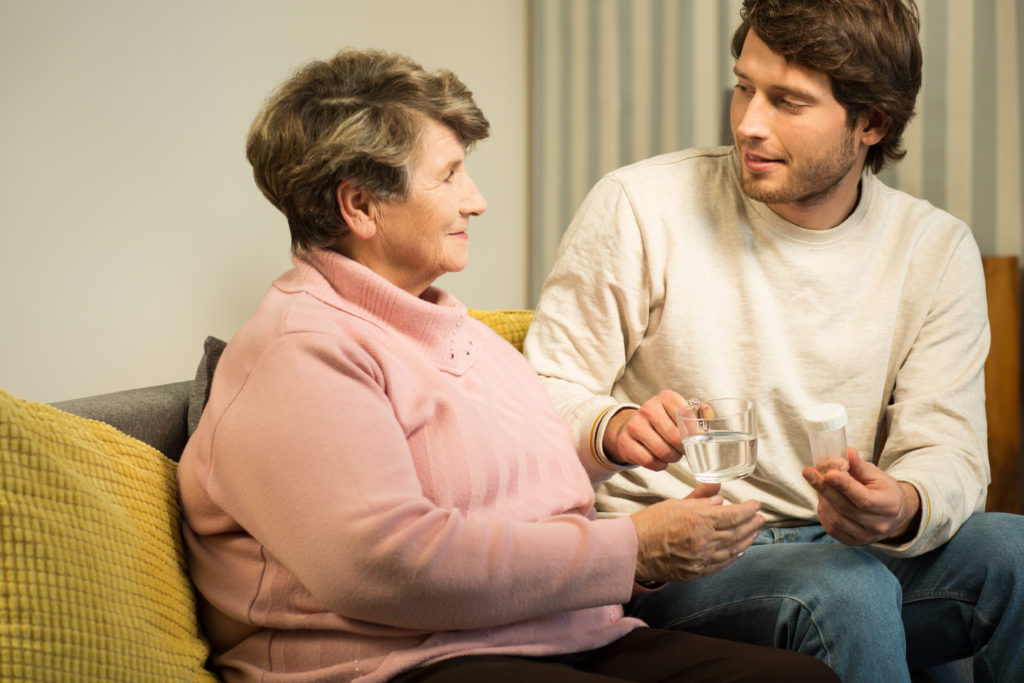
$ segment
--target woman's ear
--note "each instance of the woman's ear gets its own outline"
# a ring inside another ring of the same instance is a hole
[[[343,181],[337,186],[336,197],[340,213],[352,234],[362,239],[367,239],[373,236],[376,230],[376,225],[371,212],[372,193],[371,192],[348,181]]]

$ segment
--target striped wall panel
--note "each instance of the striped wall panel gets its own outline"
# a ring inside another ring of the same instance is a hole
[[[553,261],[561,235],[587,191],[603,173],[633,161],[678,148],[729,143],[728,102],[733,82],[729,41],[738,19],[739,0],[530,0],[531,174],[530,295],[533,302]],[[918,102],[918,113],[906,132],[907,158],[881,175],[887,183],[928,200],[970,223],[983,253],[1021,255],[1024,250],[1024,126],[1021,115],[1024,110],[1024,12],[1020,0],[919,0],[925,61],[924,84]]]

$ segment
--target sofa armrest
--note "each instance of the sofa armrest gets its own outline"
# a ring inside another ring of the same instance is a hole
[[[1017,256],[984,256],[983,261],[991,335],[991,348],[985,364],[985,382],[989,456],[992,480],[988,490],[986,510],[1019,514],[1024,512],[1024,476],[1021,459],[1021,416],[1022,404],[1020,377],[1021,363],[1021,290],[1019,262]]]
[[[189,381],[132,389],[53,403],[56,408],[83,417],[108,423],[119,430],[152,446],[174,461],[178,462],[188,437],[187,427],[189,398],[193,381]]]

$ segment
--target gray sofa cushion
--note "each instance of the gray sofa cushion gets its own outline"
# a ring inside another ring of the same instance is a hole
[[[133,389],[59,402],[52,404],[58,409],[90,419],[102,421],[112,425],[119,430],[152,446],[172,460],[178,461],[187,439],[187,418],[192,380],[169,384]]]
[[[194,380],[127,390],[52,403],[56,408],[83,417],[108,423],[119,430],[152,446],[174,461],[179,460],[188,438],[195,429],[209,394],[209,388],[216,365],[226,343],[212,336],[204,340],[204,351]]]
[[[224,341],[209,335],[204,342],[204,351],[193,382],[188,404],[187,433],[190,437],[197,427],[202,412],[209,397],[210,387],[217,363],[226,345]]]

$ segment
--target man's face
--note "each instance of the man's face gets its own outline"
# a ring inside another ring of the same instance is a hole
[[[793,63],[775,53],[751,30],[746,37],[741,54],[734,68],[737,79],[730,110],[731,126],[740,161],[743,191],[750,197],[767,204],[782,217],[804,227],[829,228],[842,222],[856,204],[859,179],[871,137],[860,134],[861,119],[852,128],[848,125],[846,111],[833,95],[827,75]]]

